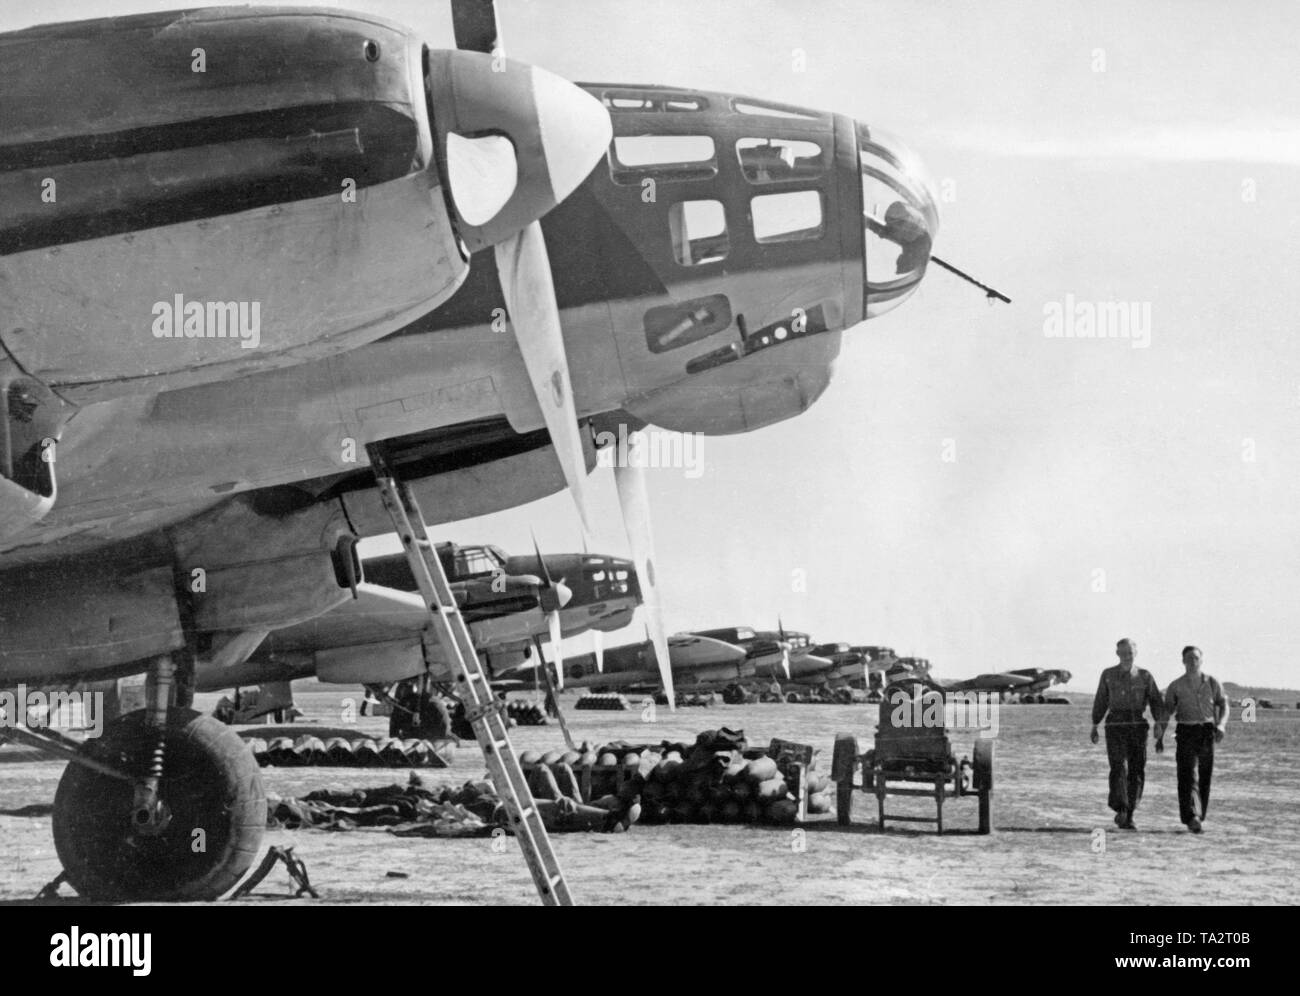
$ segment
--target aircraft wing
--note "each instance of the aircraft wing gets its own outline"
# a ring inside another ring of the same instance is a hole
[[[368,583],[359,583],[356,596],[321,616],[270,634],[262,648],[280,651],[320,651],[334,648],[390,642],[418,637],[428,625],[429,614],[420,595]]]

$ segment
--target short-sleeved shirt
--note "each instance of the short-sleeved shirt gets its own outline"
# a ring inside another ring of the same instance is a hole
[[[1092,723],[1097,726],[1105,716],[1107,726],[1130,723],[1144,722],[1143,713],[1149,705],[1153,718],[1158,721],[1162,718],[1164,702],[1154,679],[1150,672],[1139,667],[1134,674],[1122,663],[1103,670],[1093,706]]]
[[[1216,723],[1216,706],[1226,706],[1226,701],[1220,683],[1211,676],[1201,673],[1194,676],[1184,674],[1172,682],[1166,690],[1165,701],[1167,712],[1174,721],[1181,724]]]

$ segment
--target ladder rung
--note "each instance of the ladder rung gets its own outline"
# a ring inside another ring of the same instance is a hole
[[[487,770],[508,810],[515,810],[516,836],[544,905],[572,905],[572,899],[529,785],[510,742],[510,735],[464,618],[433,545],[412,492],[393,470],[382,447],[371,443],[367,447],[381,498],[406,550],[407,558],[440,643],[445,642],[452,669],[468,690],[473,731],[484,752]]]
[[[546,905],[572,905],[572,901],[527,780],[509,740],[508,729],[461,611],[409,487],[391,470],[383,447],[369,443],[367,447],[380,493],[395,528],[403,540],[408,561],[433,622],[435,635],[445,648],[457,678],[464,683],[474,705],[466,703],[472,727],[483,750],[491,779],[508,809],[517,810],[513,820],[522,832],[516,834],[538,891]]]

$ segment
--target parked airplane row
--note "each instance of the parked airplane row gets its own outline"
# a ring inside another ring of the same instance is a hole
[[[145,674],[146,705],[80,748],[33,732],[3,732],[70,761],[54,801],[54,840],[67,877],[82,896],[98,899],[212,899],[240,880],[258,853],[266,816],[262,779],[229,729],[189,708],[195,690],[272,675],[356,676],[355,631],[367,628],[381,647],[364,665],[395,677],[418,654],[438,667],[410,594],[363,579],[356,542],[392,531],[365,449],[376,445],[436,526],[516,506],[567,488],[585,522],[587,477],[604,442],[651,426],[706,434],[742,433],[801,414],[827,390],[845,330],[894,309],[918,289],[940,224],[935,194],[916,157],[896,138],[843,115],[698,88],[571,82],[503,57],[491,0],[451,0],[455,47],[439,47],[380,17],[326,8],[207,8],[46,25],[0,35],[0,622],[0,686],[88,682]],[[621,626],[639,588],[664,686],[674,679],[656,595],[645,476],[634,465],[614,467],[632,557],[529,573],[506,558],[504,591],[471,579],[460,589],[478,634],[508,663],[544,619],[548,636],[584,623]],[[190,848],[193,828],[204,827],[207,848]]]
[[[665,687],[652,639],[614,646],[572,656],[563,653],[563,640],[589,632],[600,635],[627,628],[643,598],[633,563],[605,554],[510,555],[493,545],[461,545],[448,542],[436,547],[496,687],[505,690],[539,685],[543,660],[556,686],[626,691],[720,690],[735,686],[851,687],[877,691],[891,680],[911,674],[930,675],[930,661],[921,657],[898,657],[891,647],[815,642],[809,634],[785,629],[761,630],[743,626],[700,630],[668,636],[671,682]],[[357,597],[318,618],[272,633],[239,667],[200,670],[197,687],[204,691],[313,677],[326,683],[384,685],[424,676],[433,684],[450,684],[453,675],[438,645],[429,639],[428,619],[404,554],[364,557]],[[1069,680],[1069,672],[1029,668],[982,675],[943,683],[954,690],[1028,696]]]

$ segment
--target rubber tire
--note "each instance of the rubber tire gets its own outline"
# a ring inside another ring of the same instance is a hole
[[[100,901],[213,901],[234,886],[257,858],[267,820],[266,796],[257,763],[243,739],[215,719],[190,710],[172,708],[168,716],[161,795],[172,813],[168,827],[158,836],[135,835],[130,828],[134,787],[73,762],[67,766],[56,792],[53,817],[54,846],[72,887],[84,898]],[[112,722],[98,739],[85,742],[82,753],[131,773],[143,772],[151,751],[152,741],[141,709]],[[198,827],[205,831],[205,849],[196,855],[192,847]]]
[[[847,783],[836,783],[836,809],[838,826],[849,826],[851,822],[851,817],[854,787],[851,781]]]
[[[858,760],[858,741],[851,733],[840,733],[835,736],[832,758],[831,777],[837,784],[837,817],[839,825],[847,826],[850,822],[854,784],[854,774]]]
[[[991,831],[991,789],[979,792],[978,801],[979,834],[988,835]]]
[[[993,789],[993,773],[994,743],[992,739],[978,738],[975,743],[973,753],[973,788],[979,792]]]
[[[452,733],[452,722],[451,713],[444,701],[439,698],[430,698],[421,703],[419,709],[420,723],[412,722],[410,714],[400,710],[394,710],[390,717],[389,736],[398,739],[413,739],[436,740],[448,738]]]

